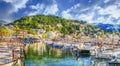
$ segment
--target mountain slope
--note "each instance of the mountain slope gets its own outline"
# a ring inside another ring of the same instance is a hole
[[[120,25],[116,24],[118,25],[109,24],[105,24],[99,23],[100,24],[96,24],[96,26],[104,30],[113,31],[115,31],[120,32]]]
[[[94,36],[95,34],[98,35],[102,35],[104,33],[109,33],[105,31],[99,28],[98,28],[95,26],[91,24],[89,24],[83,21],[72,20],[68,20],[64,18],[59,17],[50,15],[49,16],[41,15],[33,15],[35,16],[30,16],[22,17],[22,18],[17,20],[10,24],[12,25],[16,28],[22,29],[24,30],[28,30],[28,33],[33,33],[32,29],[44,29],[46,32],[53,31],[53,32],[56,31],[64,35],[69,35],[73,34],[80,35],[78,34],[89,36],[87,35]]]

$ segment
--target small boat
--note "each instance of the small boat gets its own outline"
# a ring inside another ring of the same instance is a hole
[[[94,57],[97,59],[110,59],[111,57],[109,55],[103,54],[99,54]]]
[[[120,64],[120,62],[109,62],[109,64]]]
[[[112,65],[116,64],[114,65],[119,64],[120,64],[120,58],[116,57],[112,58],[114,59],[110,59],[112,60],[107,62],[109,63],[107,64],[111,65],[112,63]]]

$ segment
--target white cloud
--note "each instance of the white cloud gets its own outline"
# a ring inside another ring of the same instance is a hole
[[[112,6],[108,6],[107,8],[102,8],[98,11],[99,13],[99,14],[103,15],[107,15],[108,14],[117,19],[120,17],[120,8],[119,10],[117,5],[110,5]]]
[[[12,6],[13,4],[14,9],[9,11],[11,12],[9,13],[17,12],[18,10],[26,7],[26,2],[27,4],[28,0],[2,0],[9,3],[11,3]]]
[[[104,0],[104,3],[107,3],[111,0]]]
[[[72,15],[68,12],[70,11],[64,11],[61,13],[62,17],[70,19],[73,19]]]
[[[93,21],[97,23],[101,23],[108,24],[109,23],[110,24],[114,24],[112,20],[112,17],[110,16],[107,18],[106,18],[102,16],[100,17]]]
[[[94,12],[86,14],[82,14],[76,15],[75,19],[76,18],[79,20],[83,20],[88,22],[91,23],[93,22],[93,18],[95,14]]]
[[[62,11],[60,14],[60,16],[70,19],[84,20],[85,21],[92,23],[108,23],[113,24],[117,23],[115,24],[120,24],[120,0],[115,0],[115,2],[111,4],[108,5],[107,3],[112,1],[108,0],[104,0],[103,2],[99,1],[101,2],[97,2],[91,6],[88,6],[90,7],[84,5],[80,3],[76,4],[73,6],[67,9]],[[57,14],[59,10],[58,5],[56,4],[58,4],[56,0],[51,0],[53,1],[47,0],[48,4],[47,5],[46,1],[44,1],[35,5],[30,5],[30,9],[31,7],[32,11],[27,12],[27,15],[45,14],[46,15],[57,15]],[[13,8],[14,9],[12,9],[8,11],[9,15],[13,14],[14,13],[19,11],[19,9],[26,8],[26,2],[27,4],[28,0],[1,0],[3,1],[11,4]],[[88,1],[92,3],[92,0],[90,0]],[[12,18],[6,17],[10,20]],[[115,20],[117,21],[113,22],[114,20],[112,19],[117,19]],[[107,17],[107,19],[105,15],[109,15]],[[72,1],[74,0],[69,0]]]
[[[39,9],[40,10],[44,8],[44,4],[39,4],[35,5],[31,5],[30,8],[33,9],[37,9],[35,10]]]
[[[104,8],[99,5],[101,3],[95,4],[93,5],[95,6],[83,8],[82,6],[83,5],[79,3],[74,5],[74,6],[71,7],[67,9],[62,11],[61,14],[61,16],[69,19],[75,19],[82,20],[86,21],[90,23],[103,23],[116,24],[120,24],[120,0],[116,0],[116,2],[112,4],[108,5],[107,4],[105,8],[104,6]],[[40,3],[36,5],[31,6],[31,8],[35,10],[34,12],[29,13],[29,15],[41,14],[50,15],[56,15],[58,11],[59,11],[58,6],[55,0],[53,0],[52,4],[46,5],[44,3],[40,4]],[[21,5],[20,5],[16,7],[15,6],[17,12],[17,9],[22,8],[26,7],[25,6],[25,2],[26,4],[27,0],[22,1],[24,0],[22,0]],[[106,3],[110,2],[110,0],[104,0],[104,3]],[[117,20],[118,21],[113,22],[112,18],[113,20],[113,18]],[[107,18],[103,15],[109,15]],[[6,0],[10,2],[12,0]],[[14,6],[19,4],[16,4],[18,3],[14,4]],[[87,13],[83,13],[86,11],[88,11]],[[13,1],[18,1],[19,0],[15,0]],[[90,3],[92,0],[89,0]],[[16,2],[12,2],[14,3]]]
[[[120,24],[120,8],[119,10],[120,6],[120,3],[118,2],[116,2],[116,3],[103,8],[103,7],[96,5],[92,7],[86,8],[81,8],[80,4],[77,4],[70,8],[66,10],[62,11],[61,15],[63,15],[61,16],[69,19],[73,19],[82,20],[86,21],[90,23],[103,23],[116,24]],[[81,12],[85,12],[86,11],[90,11],[86,13],[82,13],[81,15]],[[75,12],[77,14],[72,14],[71,12]],[[106,3],[110,1],[108,0],[105,1]],[[109,15],[107,17],[104,15]],[[115,21],[115,23],[113,19],[117,20]]]
[[[58,11],[59,10],[58,7],[57,3],[55,1],[54,3],[50,5],[40,4],[40,3],[35,5],[31,5],[30,8],[36,10],[34,11],[29,13],[28,15],[33,15],[40,14],[51,15],[55,15]]]
[[[73,15],[69,12],[75,11],[79,11],[75,9],[79,8],[77,7],[80,7],[80,4],[77,4],[72,7],[68,9],[61,12],[61,16],[68,19],[74,19]]]
[[[54,5],[48,6],[46,7],[44,13],[42,14],[49,15],[55,15],[58,11],[59,10],[57,4],[52,4]]]
[[[35,5],[31,5],[30,8],[35,10],[34,12],[26,13],[29,15],[35,15],[40,13],[44,8],[45,7],[44,4],[39,4]]]
[[[6,2],[12,3],[18,0],[2,0]]]
[[[118,2],[116,2],[116,3],[108,6],[104,8],[103,8],[99,6],[95,6],[93,10],[93,11],[97,11],[97,14],[95,15],[108,15],[108,17],[106,18],[104,18],[105,16],[98,17],[96,20],[93,21],[98,22],[106,23],[115,24],[120,24],[120,4],[119,6],[120,3]],[[115,19],[117,21],[112,20]]]
[[[27,7],[26,6],[26,2],[27,4],[28,0],[17,0],[17,1],[13,3],[13,4],[15,8],[15,12],[19,11],[17,10],[19,9]]]
[[[82,20],[92,23],[93,18],[94,16],[94,12],[90,13],[84,13],[80,14],[80,12],[83,12],[89,10],[91,8],[82,8],[80,4],[77,4],[72,7],[66,10],[62,11],[62,14],[61,12],[62,17],[68,18],[69,19],[73,19]],[[78,13],[76,14],[71,14],[71,12]]]
[[[117,20],[116,24],[120,24],[120,17],[119,20]]]
[[[11,22],[15,19],[12,17],[12,14],[19,11],[19,9],[25,8],[26,6],[26,2],[27,4],[28,0],[2,0],[4,4],[5,2],[6,6],[2,5],[3,7],[7,7],[5,8],[0,8],[4,10],[0,10],[5,12],[3,13],[5,14],[2,14],[3,12],[0,13],[1,17],[0,15],[0,20],[3,20],[7,22]]]

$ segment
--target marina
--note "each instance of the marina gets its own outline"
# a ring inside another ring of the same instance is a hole
[[[116,66],[118,65],[119,66],[120,62],[119,59],[120,61],[120,47],[119,49],[120,45],[118,44],[114,44],[114,48],[109,47],[109,45],[103,45],[99,43],[99,45],[97,42],[93,43],[92,42],[78,43],[80,42],[72,43],[74,44],[67,42],[66,44],[63,40],[62,42],[60,41],[47,41],[41,42],[40,39],[34,39],[36,38],[29,40],[30,39],[26,40],[27,39],[19,40],[22,42],[19,42],[15,40],[11,40],[7,42],[3,40],[2,42],[1,40],[0,47],[0,65],[5,66],[7,66],[7,64],[12,64],[12,65],[16,64],[17,61],[17,64],[19,59],[23,57],[25,60],[21,62],[24,62],[26,66],[31,66],[33,65],[31,64],[32,65],[28,64],[34,61],[31,61],[30,58],[31,57],[32,57],[32,53],[31,55],[30,53],[31,56],[27,58],[28,55],[26,55],[27,52],[31,52],[34,53],[33,50],[36,52],[36,51],[40,51],[37,53],[40,55],[37,55],[42,57],[40,58],[46,58],[46,57],[50,58],[43,61],[44,62],[48,62],[45,64],[48,64],[50,66],[55,65],[57,64],[58,66],[60,65],[56,63],[56,61],[58,62],[64,65],[64,62],[70,62],[75,61],[72,66],[75,66],[80,64],[81,66],[81,64],[85,65],[86,66],[90,65],[105,66],[112,66],[116,65]],[[36,62],[42,61],[43,60],[38,58],[40,57],[37,58],[40,60],[34,60],[35,63]],[[57,60],[53,62],[49,62],[49,60],[51,60],[55,59],[56,57],[56,59]],[[36,49],[30,50],[29,49],[28,47],[31,47],[31,49],[34,47],[36,47]],[[56,53],[52,56],[51,53],[55,53],[54,52]],[[81,60],[79,59],[86,59],[85,61]],[[43,65],[41,64],[36,64],[41,66]],[[59,55],[55,57],[52,57],[56,55]],[[25,54],[24,55],[23,51],[25,51]],[[65,64],[65,66],[69,65],[67,64]],[[25,49],[26,46],[28,49]],[[38,49],[42,49],[43,50],[38,50]],[[49,51],[47,49],[48,47]],[[88,60],[89,62],[89,63],[87,62]],[[50,54],[47,53],[49,52]],[[44,55],[45,53],[45,57]],[[25,57],[27,57],[26,59]],[[42,43],[44,44],[41,44]],[[99,61],[100,60],[102,61]],[[98,61],[100,62],[97,62]],[[84,64],[83,63],[84,61]],[[49,64],[50,63],[52,64]]]
[[[120,66],[120,0],[0,0],[0,66]]]

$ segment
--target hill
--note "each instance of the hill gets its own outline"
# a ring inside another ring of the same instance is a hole
[[[29,31],[27,32],[31,34],[35,33],[34,34],[36,33],[32,30],[34,29],[42,29],[46,31],[47,32],[51,31],[53,32],[57,32],[63,35],[63,36],[67,35],[71,35],[73,34],[78,35],[82,35],[89,36],[87,35],[91,36],[98,35],[98,36],[103,34],[108,33],[108,32],[96,27],[95,25],[86,23],[87,22],[75,20],[70,20],[56,16],[48,15],[50,16],[42,15],[35,15],[33,16],[28,16],[22,17],[22,18],[17,20],[12,23],[11,23],[7,25],[12,25],[16,28],[25,30]]]
[[[110,31],[113,32],[113,31],[116,32],[120,32],[120,25],[116,24],[117,25],[110,24],[106,24],[98,23],[100,24],[96,24],[96,26],[104,30]]]

